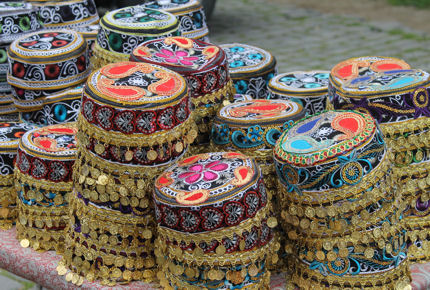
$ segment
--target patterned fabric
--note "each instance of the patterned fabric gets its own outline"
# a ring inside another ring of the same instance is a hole
[[[301,103],[304,108],[307,115],[311,115],[322,111],[326,109],[326,102],[328,95],[329,71],[297,71],[295,72],[290,72],[277,75],[271,79],[268,86],[270,93],[270,98],[277,99],[282,99],[293,100]]]
[[[230,152],[228,153],[212,153],[196,155],[180,161],[178,165],[173,166],[164,172],[155,182],[155,193],[156,217],[161,226],[184,232],[196,232],[211,231],[236,225],[252,217],[267,204],[267,197],[260,171],[253,160],[241,154]]]
[[[96,6],[94,0],[74,0],[70,1],[67,1],[63,3],[61,1],[57,2],[51,2],[40,4],[35,4],[35,6],[39,8],[39,15],[44,26],[48,29],[59,29],[68,28],[68,29],[80,26],[85,26],[96,23],[99,19]]]
[[[229,66],[230,75],[234,82],[237,93],[250,95],[254,98],[260,99],[264,99],[268,97],[268,93],[267,85],[269,81],[276,73],[276,60],[272,54],[260,48],[244,44],[233,43],[231,44],[223,44],[219,46],[226,52]]]
[[[89,61],[86,43],[82,36],[75,32],[58,30],[60,31],[44,31],[30,34],[13,42],[8,52],[9,60],[8,82],[12,85],[23,89],[34,90],[52,90],[65,88],[82,83],[89,74]]]
[[[180,31],[182,36],[195,39],[199,39],[204,41],[209,32],[206,22],[206,17],[203,8],[202,4],[197,0],[170,0],[166,1],[153,1],[147,2],[143,5],[148,8],[163,10],[171,13],[177,17],[180,24]]]
[[[426,72],[419,70],[391,70],[351,79],[340,87],[332,97],[332,102],[335,109],[349,109],[365,111],[369,113],[381,124],[400,122],[421,117],[430,117],[430,104],[429,100],[430,82],[430,75]]]
[[[224,88],[227,83],[230,79],[226,59],[226,55],[220,47],[197,40],[181,37],[171,37],[163,39],[148,41],[144,43],[135,49],[131,57],[131,61],[147,62],[163,66],[175,71],[186,77],[191,90],[191,94],[193,98],[197,98]]]
[[[329,111],[310,116],[298,122],[292,127],[285,131],[280,138],[274,151],[276,168],[278,175],[289,191],[299,192],[303,191],[317,191],[334,189],[359,183],[362,178],[376,168],[385,156],[385,143],[382,135],[375,122],[370,115],[356,112],[340,111]]]
[[[42,29],[43,25],[39,21],[37,11],[30,3],[14,2],[1,2],[0,5],[0,44],[8,44],[14,40],[26,34]]]
[[[225,106],[217,113],[212,130],[212,139],[215,144],[224,146],[227,150],[244,149],[251,149],[250,154],[255,150],[271,150],[279,137],[284,130],[293,124],[296,120],[301,119],[304,115],[303,109],[301,105],[293,101],[277,100],[249,100],[235,103]]]
[[[150,39],[163,37],[180,34],[179,29],[179,24],[175,16],[169,13],[158,10],[146,8],[142,6],[132,6],[112,11],[108,13],[101,19],[100,24],[101,27],[97,37],[97,43],[103,50],[124,54],[131,54],[134,48],[141,43]]]
[[[186,94],[187,88],[185,80],[178,74],[167,70],[161,67],[140,63],[124,62],[108,65],[91,75],[85,90],[81,112],[85,119],[104,130],[111,130],[129,134],[137,133],[150,134],[159,131],[171,129],[181,124],[188,119],[190,113],[189,102]]]
[[[39,99],[31,102],[23,102],[15,99],[15,105],[26,112],[20,112],[21,119],[27,122],[39,125],[50,125],[71,122],[76,122],[81,106],[81,100],[83,87],[79,87],[73,89],[62,91],[58,93],[51,94],[46,98]],[[31,111],[28,111],[29,107]]]
[[[410,65],[404,61],[396,58],[389,57],[369,56],[364,57],[352,58],[341,62],[334,66],[330,72],[329,93],[330,96],[334,96],[339,88],[344,84],[350,80],[358,77],[369,76],[374,75],[372,74],[393,70],[411,69]]]
[[[42,179],[53,182],[67,181],[71,181],[72,167],[74,163],[76,151],[76,136],[77,130],[74,123],[60,125],[53,125],[30,131],[24,134],[20,142],[16,164],[17,168],[24,174],[26,174],[36,179]]]
[[[34,126],[24,123],[0,123],[0,174],[1,176],[14,174],[13,173],[14,164],[13,163],[17,153],[16,151],[18,147],[19,140],[26,132],[35,128]]]

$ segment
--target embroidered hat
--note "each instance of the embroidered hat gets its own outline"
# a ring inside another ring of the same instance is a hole
[[[178,74],[162,67],[145,63],[127,62],[120,62],[107,65],[91,74],[84,89],[82,106],[78,120],[78,136],[79,144],[74,173],[74,191],[71,201],[71,216],[69,229],[66,234],[66,243],[68,247],[61,266],[57,269],[60,275],[68,274],[78,277],[78,282],[85,277],[90,280],[99,279],[111,286],[135,280],[143,280],[151,283],[155,278],[154,242],[156,230],[153,208],[150,203],[154,178],[168,166],[179,159],[186,153],[189,144],[193,142],[196,134],[195,124],[190,112],[190,103],[187,84],[184,78]],[[89,244],[95,249],[90,256],[81,250]],[[90,268],[100,263],[104,265],[94,271]],[[88,268],[80,268],[81,262],[91,266]]]
[[[187,79],[190,89],[191,100],[193,104],[195,119],[199,129],[198,139],[194,145],[202,145],[200,149],[207,151],[210,138],[211,123],[216,111],[225,99],[229,99],[233,96],[234,89],[228,73],[228,66],[226,56],[223,50],[219,47],[215,45],[192,39],[183,37],[170,37],[162,39],[148,41],[137,47],[133,52],[130,58],[131,61],[145,62],[160,65],[169,69],[177,72]]]
[[[350,58],[335,65],[330,72],[329,90],[329,94],[331,97],[335,95],[337,90],[346,82],[359,77],[372,75],[376,73],[394,70],[410,69],[412,67],[403,60],[397,58],[380,56],[364,56],[362,57]]]
[[[390,287],[409,282],[407,265],[406,232],[403,228],[402,213],[406,206],[401,193],[395,190],[391,174],[391,166],[392,154],[386,147],[382,134],[375,121],[369,114],[353,111],[324,111],[300,120],[282,134],[275,146],[274,155],[276,169],[280,182],[280,194],[282,225],[287,235],[286,252],[293,255],[294,269],[291,279],[294,284],[313,288],[319,285],[343,287],[350,285],[386,285]],[[364,258],[358,262],[358,271],[350,272],[350,263],[356,254]],[[381,270],[367,274],[368,263],[377,263]],[[319,266],[314,268],[310,264]]]
[[[100,28],[94,48],[94,59],[91,61],[96,69],[113,62],[124,61],[128,60],[134,48],[140,44],[150,39],[158,38],[162,38],[170,36],[180,35],[178,20],[174,15],[164,11],[147,8],[143,6],[131,6],[111,11],[105,14],[100,21]]]
[[[289,127],[296,121],[304,117],[304,113],[303,108],[300,104],[293,101],[259,99],[239,102],[226,105],[219,110],[214,120],[211,137],[214,145],[225,150],[237,150],[249,155],[259,160],[272,159],[272,149],[283,130]]]
[[[170,13],[176,16],[180,25],[179,29],[182,36],[195,39],[199,39],[205,41],[210,41],[208,36],[209,32],[206,21],[206,18],[203,6],[200,1],[196,0],[164,0],[162,1],[150,1],[143,4],[142,5],[148,8],[157,9],[165,11]]]
[[[16,186],[18,197],[18,205],[19,213],[17,225],[17,235],[23,248],[30,246],[35,249],[48,250],[54,249],[61,253],[64,249],[64,229],[68,220],[68,197],[71,193],[72,187],[72,169],[76,155],[76,126],[74,122],[65,124],[53,125],[32,130],[24,134],[20,140],[15,170],[17,182]]]
[[[85,81],[90,72],[88,54],[86,42],[79,33],[69,30],[47,31],[46,30],[27,35],[14,41],[11,45],[8,51],[9,64],[8,81],[13,87],[13,96],[19,100],[31,100],[45,96],[50,93],[74,86],[80,84]]]
[[[19,140],[24,133],[34,128],[34,126],[25,123],[9,122],[0,123],[0,192],[0,229],[7,229],[11,228],[16,219],[18,213],[16,206],[16,192],[14,186],[14,160],[17,154],[17,151]]]
[[[169,283],[173,286],[190,285],[205,287],[209,282],[230,283],[234,279],[225,273],[237,265],[248,270],[247,275],[242,275],[242,281],[247,282],[257,276],[253,283],[266,287],[269,274],[265,268],[266,258],[277,251],[273,238],[272,228],[277,224],[270,211],[266,191],[260,170],[254,160],[242,154],[233,152],[218,152],[191,156],[167,169],[156,179],[154,192],[155,216],[158,223],[158,238],[156,255],[161,267],[159,274],[162,286]],[[208,275],[196,277],[196,274],[204,272]]]
[[[430,166],[428,152],[428,145],[429,132],[428,117],[430,117],[429,92],[430,88],[430,75],[425,71],[413,69],[390,70],[352,78],[340,86],[333,97],[333,104],[335,108],[350,108],[369,112],[380,123],[390,145],[394,149],[395,155],[394,162],[396,166],[393,171],[398,182],[399,189],[408,201],[409,207],[405,213],[409,242],[413,245],[410,249],[411,259],[415,261],[422,260],[428,260],[430,256],[424,248],[429,245],[430,237],[427,237],[427,226],[430,225],[429,207],[427,206],[428,196],[427,192],[430,188],[426,182]]]
[[[34,32],[42,29],[43,25],[39,22],[37,10],[32,4],[24,2],[0,2],[0,45],[9,44],[16,39],[21,37],[26,34]]]
[[[237,93],[250,95],[254,98],[261,99],[266,99],[269,92],[267,86],[268,82],[276,73],[276,60],[270,52],[254,46],[237,43],[232,43],[230,44],[224,44],[220,45],[227,55],[230,75],[233,81]]]
[[[295,71],[276,75],[276,76],[271,79],[268,85],[268,88],[270,92],[270,98],[277,99],[282,99],[293,100],[301,103],[307,115],[311,115],[322,111],[326,109],[326,104],[328,96],[329,71]]]

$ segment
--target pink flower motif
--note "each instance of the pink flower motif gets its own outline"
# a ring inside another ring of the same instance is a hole
[[[162,58],[165,58],[166,62],[177,64],[181,64],[189,66],[193,65],[193,61],[198,59],[198,57],[194,56],[189,56],[188,52],[186,51],[179,50],[174,52],[170,50],[166,49],[161,49],[161,53],[156,53],[155,55]]]
[[[211,181],[216,180],[219,176],[217,172],[222,171],[228,168],[228,165],[219,161],[214,161],[205,165],[197,164],[193,165],[188,168],[189,171],[181,174],[177,177],[184,178],[186,183],[191,184],[195,183],[199,181],[203,178],[204,181]]]

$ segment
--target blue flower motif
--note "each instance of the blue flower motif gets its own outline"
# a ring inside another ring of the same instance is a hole
[[[298,80],[294,77],[283,77],[278,81],[286,83],[292,82]]]
[[[317,73],[319,74],[315,74],[314,77],[320,79],[327,79],[329,78],[329,74],[327,73]]]
[[[264,132],[260,126],[259,125],[255,125],[248,128],[247,133],[247,137],[250,142],[253,143],[262,141]]]
[[[240,67],[245,65],[245,63],[243,61],[237,60],[229,64],[229,67],[232,68]]]
[[[248,88],[248,86],[247,82],[243,80],[238,80],[240,81],[235,82],[235,85],[234,83],[236,90],[236,92],[239,94],[245,94]]]
[[[229,50],[233,53],[244,51],[244,48],[239,46],[234,46],[236,47],[231,47]]]
[[[256,60],[260,60],[264,57],[259,53],[255,53],[253,54],[249,54],[248,57],[249,59]]]
[[[229,140],[230,134],[230,130],[229,126],[225,124],[220,124],[222,125],[213,125],[212,130],[212,138],[215,144],[226,144],[230,142]]]

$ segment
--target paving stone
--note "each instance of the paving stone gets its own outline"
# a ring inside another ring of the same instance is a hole
[[[283,1],[259,0],[218,0],[215,12],[210,22],[211,36],[211,41],[215,43],[238,42],[259,46],[272,52],[278,60],[278,71],[283,72],[294,69],[328,69],[340,61],[352,57],[364,55],[377,55],[396,56],[404,59],[412,65],[430,71],[430,64],[424,61],[427,57],[426,50],[430,45],[430,38],[422,32],[413,31],[396,22],[375,22],[367,23],[362,18],[345,15],[331,15],[308,9],[298,8],[289,3],[280,3]]]

